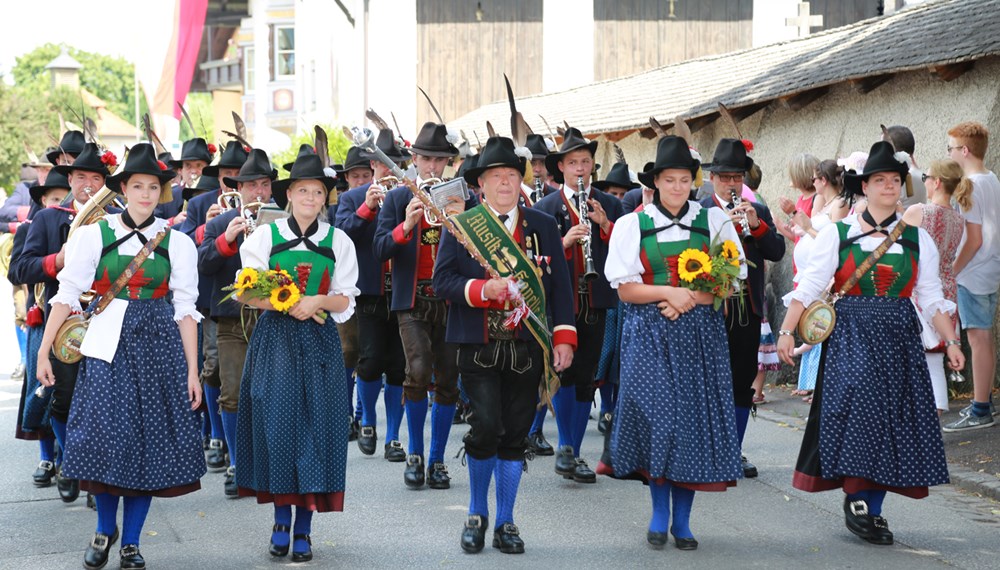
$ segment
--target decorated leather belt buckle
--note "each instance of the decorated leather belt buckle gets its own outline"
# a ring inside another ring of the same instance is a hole
[[[417,289],[416,294],[419,296],[429,298],[436,298],[434,290],[430,283],[422,283],[417,285]]]
[[[386,273],[384,277],[383,288],[385,293],[390,293],[392,289],[392,283],[391,274]]]

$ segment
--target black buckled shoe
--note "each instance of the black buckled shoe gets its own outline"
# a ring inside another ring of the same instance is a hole
[[[610,428],[612,415],[610,412],[608,412],[601,415],[597,426],[599,433],[603,434],[607,433],[608,429]]]
[[[102,568],[107,564],[110,550],[113,545],[119,539],[119,530],[116,526],[112,535],[110,536],[100,533],[96,533],[85,551],[84,560],[84,567],[91,570],[96,570]]]
[[[663,547],[667,544],[668,540],[668,534],[665,532],[657,532],[649,530],[647,533],[647,541],[653,548],[659,549]]]
[[[401,443],[396,439],[385,444],[384,449],[384,458],[389,462],[404,462],[406,459],[406,453]]]
[[[276,545],[272,539],[269,545],[269,555],[276,557],[283,557],[288,554],[291,543],[283,545]],[[272,528],[272,533],[283,533],[288,534],[291,528],[287,525],[274,524]]]
[[[517,554],[524,553],[524,542],[519,536],[518,528],[512,523],[504,523],[499,529],[495,530],[492,544],[494,548],[498,548],[502,552],[508,554]]]
[[[758,475],[758,471],[757,467],[748,460],[745,456],[741,456],[742,467],[743,473],[745,478],[756,478]]]
[[[365,455],[371,456],[376,452],[377,437],[375,426],[361,426],[359,436],[357,440],[357,444],[360,451]]]
[[[86,507],[89,509],[96,511],[96,501],[93,495],[88,492],[85,499]]]
[[[404,470],[404,482],[408,488],[417,489],[423,487],[425,480],[425,476],[424,461],[422,456],[413,454],[406,457],[406,466]]]
[[[563,477],[567,479],[572,479],[576,470],[576,463],[572,446],[565,445],[559,448],[556,453],[555,466],[555,472]]]
[[[555,454],[555,450],[545,438],[541,431],[537,431],[529,434],[527,447],[537,456],[552,456]]]
[[[224,442],[220,439],[211,439],[209,443],[209,449],[206,455],[206,463],[208,467],[213,470],[223,470],[228,464],[224,447]]]
[[[56,467],[52,461],[41,461],[32,476],[34,485],[38,487],[47,487],[52,485],[54,477],[56,476]]]
[[[437,462],[439,463],[433,463],[428,470],[427,479],[428,486],[432,489],[450,489],[450,475],[449,477],[447,466],[443,463]]]
[[[864,539],[872,544],[881,545],[892,545],[894,542],[894,534],[889,530],[887,520],[880,516],[872,516],[872,523],[873,523],[871,537]]]
[[[120,569],[125,570],[142,570],[146,568],[145,561],[140,552],[138,545],[124,545],[120,550]]]
[[[868,511],[867,501],[861,500],[851,501],[845,494],[844,504],[845,522],[848,529],[857,536],[867,541],[871,539],[874,535],[874,521]]]
[[[310,535],[304,534],[295,534],[293,537],[293,541],[306,541],[307,547],[305,551],[300,552],[293,549],[291,558],[292,562],[304,562],[312,560],[313,556],[311,548],[311,540]]]
[[[349,442],[357,441],[360,429],[359,422],[353,419],[353,417],[348,419],[350,422],[349,427]]]
[[[57,478],[57,487],[61,500],[66,503],[72,503],[78,498],[80,493],[79,482],[77,479],[73,479],[65,478],[60,475]]]
[[[469,515],[468,519],[463,528],[460,544],[464,552],[471,553],[478,553],[484,548],[485,542],[485,536],[488,526],[488,522],[486,518],[479,515]]]
[[[590,468],[585,460],[581,458],[577,458],[575,461],[575,467],[572,478],[575,482],[589,484],[596,483],[596,473]]]
[[[229,466],[226,471],[224,483],[224,494],[228,497],[238,497],[238,488],[235,479],[235,466]]]

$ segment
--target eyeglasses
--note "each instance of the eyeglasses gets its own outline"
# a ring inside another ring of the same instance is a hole
[[[922,182],[926,183],[927,180],[933,178],[938,178],[935,176],[930,174],[924,173],[921,176],[921,178]]]
[[[744,174],[719,174],[717,175],[721,182],[726,183],[741,183],[744,179]]]
[[[953,150],[965,148],[967,146],[965,145],[961,145],[957,146],[947,146],[947,152],[949,153]]]

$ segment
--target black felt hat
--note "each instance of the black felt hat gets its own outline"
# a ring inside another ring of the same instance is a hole
[[[543,136],[538,134],[528,134],[526,140],[526,146],[531,152],[533,160],[538,159],[544,159],[549,155],[549,151]]]
[[[654,182],[657,175],[665,169],[680,169],[689,170],[694,177],[700,165],[699,161],[693,157],[685,139],[677,136],[670,135],[661,138],[658,142],[656,156],[653,164],[647,164],[648,168],[637,175],[639,179],[647,188],[655,188]]]
[[[344,166],[334,170],[340,178],[349,171],[356,168],[365,168],[371,170],[371,160],[361,148],[356,146],[349,147]]]
[[[432,122],[428,122],[423,125],[411,147],[411,151],[415,154],[432,157],[453,157],[459,154],[458,150],[448,139],[447,127],[443,124],[437,124]]]
[[[263,178],[270,178],[273,182],[277,177],[277,171],[273,168],[269,159],[265,151],[261,149],[253,149],[248,156],[241,167],[238,175],[233,177],[224,177],[223,181],[229,188],[236,188],[239,182],[246,182]]]
[[[108,156],[109,151],[102,152],[95,143],[86,143],[74,162],[70,165],[56,165],[53,170],[69,176],[73,170],[80,170],[98,173],[106,177],[110,176],[109,165],[114,167],[117,163],[117,157],[112,161]],[[114,157],[113,152],[110,157]]]
[[[173,168],[172,163],[176,161],[173,157],[172,153],[168,152],[161,152],[157,157],[160,161],[172,168]]]
[[[735,173],[737,172],[744,173],[750,170],[754,163],[753,159],[748,156],[746,147],[740,139],[724,138],[719,143],[715,150],[712,163],[704,166],[704,169],[714,173],[726,172]]]
[[[193,138],[183,142],[180,159],[173,161],[169,165],[174,168],[180,168],[185,161],[201,160],[207,163],[212,162],[213,154],[209,149],[208,143],[202,138]]]
[[[336,183],[336,179],[327,175],[321,160],[317,154],[307,154],[298,157],[291,167],[289,178],[276,181],[272,186],[272,196],[277,205],[281,208],[285,208],[288,201],[286,191],[294,181],[313,179],[321,181],[328,192],[333,189]]]
[[[591,185],[603,191],[607,191],[610,186],[618,187],[628,189],[638,188],[640,184],[632,181],[627,163],[618,162],[613,165],[605,179],[601,181],[595,181]]]
[[[249,156],[249,152],[242,144],[237,141],[229,141],[223,151],[217,164],[207,166],[203,169],[202,176],[207,176],[213,178],[218,178],[220,168],[241,168]]]
[[[308,144],[301,144],[300,146],[295,160],[307,155],[315,155],[316,152],[313,146]],[[286,172],[290,172],[294,164],[294,160],[293,162],[285,163],[282,167]]]
[[[467,183],[479,186],[478,180],[479,176],[491,168],[502,167],[514,168],[523,174],[526,159],[516,154],[513,140],[506,137],[490,137],[478,156],[475,167],[470,167],[463,175]]]
[[[475,154],[477,155],[471,155],[465,158],[459,167],[456,173],[456,177],[463,177],[464,179],[466,173],[477,166],[479,157],[481,155]],[[478,180],[471,182],[467,181],[468,183],[474,186],[478,187]]]
[[[383,152],[390,160],[398,164],[409,160],[413,157],[408,150],[399,146],[396,142],[392,129],[381,129],[378,134],[375,144],[377,148]],[[362,151],[362,156],[368,160],[376,160],[373,154],[366,151]]]
[[[70,189],[70,187],[67,176],[62,173],[53,171],[48,174],[45,185],[34,185],[29,188],[29,193],[32,201],[41,206],[41,201],[45,193],[51,189]]]
[[[82,152],[86,143],[84,135],[81,131],[72,130],[66,132],[62,137],[58,146],[46,153],[46,157],[49,163],[56,165],[59,157],[63,154],[68,154],[75,158]]]
[[[904,181],[909,172],[909,167],[907,163],[899,160],[895,157],[895,150],[891,143],[884,141],[878,141],[871,148],[863,172],[859,174],[853,171],[847,171],[844,175],[844,185],[846,189],[857,195],[862,195],[862,182],[867,181],[871,175],[881,172],[897,172]]]
[[[105,186],[121,194],[121,183],[129,178],[133,174],[145,174],[157,177],[161,184],[165,184],[175,178],[175,173],[161,161],[157,159],[155,149],[150,143],[139,143],[130,148],[122,169],[114,175],[107,178]]]
[[[590,141],[583,136],[580,130],[574,127],[571,127],[566,130],[563,142],[558,152],[551,152],[545,158],[545,163],[547,171],[551,174],[555,182],[562,184],[564,181],[563,173],[558,169],[558,164],[566,154],[576,150],[580,150],[584,149],[589,151],[592,157],[596,154],[598,143],[596,140]]]

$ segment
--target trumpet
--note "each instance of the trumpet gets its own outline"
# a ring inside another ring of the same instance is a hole
[[[442,224],[441,220],[429,209],[425,207],[424,214],[425,222],[430,226],[436,227]],[[430,195],[430,188],[445,181],[445,179],[434,177],[422,181],[420,189],[426,192]]]
[[[751,231],[748,220],[747,213],[741,209],[739,212],[740,216],[741,236],[744,239],[751,237]],[[731,199],[734,209],[739,207],[742,203],[742,199],[738,191],[734,189],[730,191],[731,193]]]
[[[401,182],[400,179],[392,175],[388,175],[376,180],[375,184],[382,187],[384,190],[398,186]],[[384,206],[384,201],[385,191],[381,195],[378,200],[378,204],[380,208]]]
[[[592,254],[592,242],[591,233],[593,229],[591,221],[588,215],[589,209],[587,201],[587,195],[584,190],[584,185],[583,176],[578,177],[577,192],[577,206],[580,218],[580,223],[584,224],[588,229],[588,235],[579,241],[582,247],[584,259],[584,273],[579,284],[579,289],[583,292],[587,283],[598,277]]]
[[[222,214],[236,208],[239,208],[241,204],[241,194],[237,191],[227,191],[222,193],[221,193],[217,200],[217,202]]]

